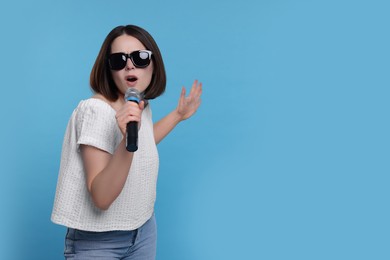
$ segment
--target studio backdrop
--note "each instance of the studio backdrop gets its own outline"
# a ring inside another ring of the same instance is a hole
[[[202,105],[194,117],[182,123],[158,146],[160,162],[156,207],[158,230],[157,260],[265,259],[270,260],[298,259],[302,260],[389,259],[389,158],[390,38],[389,34],[390,6],[389,1],[373,0],[303,0],[181,1],[177,0],[157,1],[82,1],[17,0],[1,2],[0,7],[1,105],[0,149],[1,259],[63,259],[65,228],[51,223],[50,218],[56,186],[63,138],[70,115],[79,102],[90,97],[89,74],[105,36],[117,25],[133,24],[141,26],[151,33],[161,49],[168,77],[167,89],[163,96],[151,101],[154,122],[176,107],[182,85],[188,90],[195,78],[203,82]]]

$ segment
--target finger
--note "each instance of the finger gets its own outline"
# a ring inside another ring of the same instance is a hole
[[[196,97],[197,98],[199,98],[202,92],[202,84],[200,81],[196,88],[196,90],[194,94]]]
[[[143,99],[139,104],[139,109],[140,107],[141,111],[144,110],[145,106],[145,102]]]
[[[191,88],[189,96],[192,96],[197,87],[198,81],[199,80],[195,80],[193,83],[192,87]]]
[[[118,119],[125,118],[127,121],[128,117],[129,116],[141,116],[143,107],[145,105],[141,104],[138,104],[134,102],[127,102],[119,112],[118,110],[117,117]]]
[[[125,113],[130,114],[137,114],[141,113],[145,106],[145,102],[143,101],[142,101],[138,103],[134,102],[127,102],[126,107]]]
[[[201,96],[202,92],[202,83],[199,83],[198,87],[197,87],[195,95],[197,99],[198,98]]]
[[[139,122],[141,121],[141,117],[137,115],[130,115],[126,116],[124,121],[125,123],[126,124],[130,122]]]
[[[126,102],[123,107],[124,109],[124,111],[128,111],[133,108],[139,108],[139,104],[136,102]]]

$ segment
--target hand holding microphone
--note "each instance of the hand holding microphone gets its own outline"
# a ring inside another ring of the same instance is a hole
[[[133,88],[129,88],[125,94],[125,99],[126,103],[117,113],[116,117],[120,128],[124,136],[126,145],[126,149],[130,152],[134,152],[138,150],[138,132],[140,124],[142,111],[144,108],[144,101],[142,101],[142,95],[137,89]]]

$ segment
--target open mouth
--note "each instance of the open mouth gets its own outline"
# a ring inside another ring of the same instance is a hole
[[[130,76],[125,79],[129,82],[133,82],[137,81],[138,78],[134,76]]]

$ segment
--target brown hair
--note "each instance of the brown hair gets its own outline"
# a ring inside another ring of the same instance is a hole
[[[150,84],[145,91],[144,96],[145,99],[153,99],[164,93],[166,86],[166,77],[165,68],[159,48],[151,35],[143,29],[134,25],[128,25],[124,26],[119,26],[113,29],[106,37],[102,45],[91,72],[90,77],[90,86],[95,93],[101,94],[109,100],[114,101],[118,99],[118,89],[112,78],[111,71],[108,65],[108,57],[111,52],[111,44],[116,38],[124,34],[135,37],[144,45],[146,49],[152,51],[152,58],[154,67],[152,79]]]

